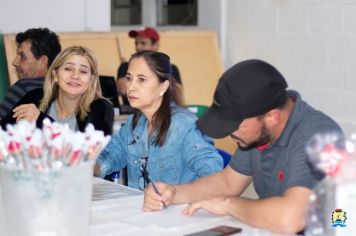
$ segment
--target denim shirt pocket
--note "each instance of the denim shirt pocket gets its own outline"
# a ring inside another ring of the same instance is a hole
[[[149,170],[151,177],[153,181],[160,181],[165,183],[174,184],[178,183],[179,181],[179,172],[182,168],[177,161],[173,156],[165,156],[167,157],[162,157],[149,160]]]

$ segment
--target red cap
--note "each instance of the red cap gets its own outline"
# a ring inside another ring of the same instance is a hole
[[[149,38],[155,41],[159,41],[159,36],[158,32],[154,29],[150,27],[146,27],[142,29],[137,31],[133,30],[132,29],[129,33],[129,37],[134,38],[136,38],[137,36],[146,37],[144,38]]]

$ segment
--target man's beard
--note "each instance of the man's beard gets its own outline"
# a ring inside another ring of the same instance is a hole
[[[265,125],[262,125],[261,130],[261,134],[257,140],[251,143],[244,146],[239,145],[238,149],[245,151],[250,150],[257,147],[271,142],[271,136]],[[238,138],[236,139],[239,140],[246,144],[244,141]]]

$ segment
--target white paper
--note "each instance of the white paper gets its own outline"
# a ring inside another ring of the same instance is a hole
[[[123,185],[97,178],[93,178],[93,190],[92,201],[98,201],[102,200],[119,198],[129,196],[141,195],[144,193],[143,192]]]
[[[204,210],[197,211],[193,216],[182,215],[181,212],[187,205],[171,205],[161,211],[151,212],[143,212],[142,208],[143,200],[143,196],[132,196],[130,197],[123,197],[119,199],[114,199],[97,202],[93,202],[92,209],[92,218],[95,217],[103,219],[116,219],[116,221],[142,228],[149,227],[155,227],[168,229],[173,228],[182,227],[182,225],[187,225],[211,220],[215,221],[219,216],[210,213]]]

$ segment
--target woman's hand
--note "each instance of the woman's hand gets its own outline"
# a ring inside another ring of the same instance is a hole
[[[143,210],[146,211],[155,211],[160,210],[164,207],[163,206],[162,200],[167,206],[171,204],[172,204],[176,194],[176,188],[172,185],[165,184],[160,182],[158,182],[154,184],[157,188],[158,193],[157,194],[152,185],[153,184],[149,184],[144,193],[144,199]]]
[[[100,166],[97,164],[95,164],[94,167],[94,172],[93,172],[95,177],[98,177],[100,174]]]
[[[40,114],[40,113],[39,109],[34,105],[36,104],[22,104],[24,105],[17,106],[17,107],[13,109],[14,114],[13,117],[16,118],[17,123],[20,120],[24,119],[28,121],[32,122],[37,120]]]

